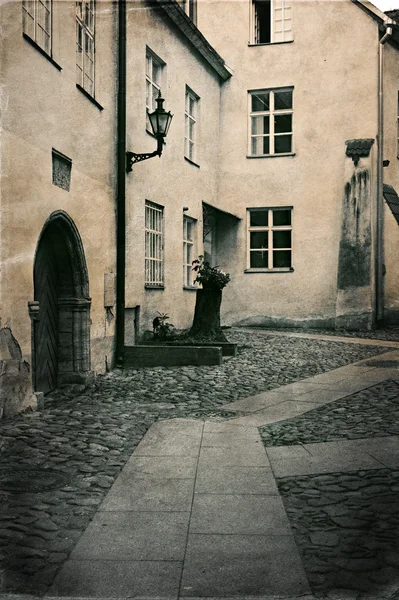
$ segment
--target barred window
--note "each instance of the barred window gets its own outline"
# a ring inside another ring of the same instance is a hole
[[[76,83],[80,86],[90,95],[94,98],[95,90],[95,0],[76,0]]]
[[[51,36],[51,16],[52,7],[51,0],[23,0],[22,4],[23,18],[23,33],[33,40],[41,49],[49,55],[51,55],[51,45],[52,41]]]
[[[247,265],[249,270],[268,271],[292,271],[292,208],[280,207],[278,208],[257,208],[248,210],[248,254]]]
[[[193,280],[196,276],[192,270],[192,262],[194,259],[195,251],[194,246],[195,242],[195,238],[194,234],[195,230],[195,222],[191,217],[184,216],[183,219],[183,287],[193,287]]]
[[[145,209],[145,285],[149,287],[163,287],[164,283],[164,213],[163,207],[146,200]]]

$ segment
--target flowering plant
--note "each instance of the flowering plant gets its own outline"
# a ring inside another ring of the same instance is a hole
[[[198,259],[192,262],[192,270],[197,273],[194,283],[200,283],[204,289],[218,289],[220,290],[224,288],[230,280],[230,275],[222,271],[216,266],[212,268],[208,261],[204,261],[204,256],[200,255]]]

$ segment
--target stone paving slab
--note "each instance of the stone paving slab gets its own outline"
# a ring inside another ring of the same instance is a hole
[[[299,338],[312,340],[329,341],[333,341],[363,345],[369,345],[382,346],[394,348],[399,348],[399,342],[397,341],[384,340],[375,338],[369,338],[353,337],[334,335],[326,335],[313,333],[299,332],[286,331],[270,329],[266,330],[262,330],[261,328],[256,328],[255,331],[260,334],[271,336],[293,338]],[[242,328],[242,331],[247,332],[253,332],[255,329],[247,328]]]
[[[376,458],[378,442],[370,447],[370,440],[342,440],[334,442],[317,443],[286,447],[271,447],[266,449],[275,476],[279,478],[333,472],[348,472],[357,470],[380,469],[384,467],[383,463]],[[399,447],[396,437],[390,444],[391,449],[396,448],[396,461],[399,457]]]
[[[285,535],[291,531],[281,498],[279,496],[239,494],[195,494],[190,525],[190,535],[194,533],[212,534]]]
[[[199,468],[195,487],[196,493],[205,494],[249,494],[278,495],[278,491],[272,471],[269,467],[265,467],[231,466],[227,467],[219,464],[210,464],[205,467]]]
[[[190,516],[190,512],[124,512],[104,512],[100,511],[96,515],[70,556],[71,560],[131,560],[182,561],[184,557],[184,552]]]
[[[68,560],[56,577],[49,591],[48,596],[60,597],[69,596],[73,598],[85,596],[97,598],[107,597],[135,598],[139,596],[146,598],[162,598],[162,600],[177,600],[182,567],[182,563],[177,561],[151,561],[99,560],[95,561],[83,560]]]
[[[146,511],[190,511],[194,482],[193,480],[164,478],[156,477],[135,477],[128,473],[122,472],[111,489],[101,506],[101,510],[106,511],[127,511],[131,510]]]
[[[307,581],[300,565],[299,555],[292,536],[276,537],[269,535],[252,536],[248,535],[191,535],[189,539],[180,593],[180,597],[187,598],[195,596],[208,598],[222,592],[227,595],[233,595],[237,598],[244,598],[248,594],[262,596],[266,591],[270,594],[277,593],[281,595],[286,594],[310,592]]]
[[[284,401],[279,404],[263,410],[257,411],[256,413],[246,416],[240,417],[234,420],[238,424],[258,427],[264,425],[281,421],[302,414],[319,407],[321,404],[313,402]]]

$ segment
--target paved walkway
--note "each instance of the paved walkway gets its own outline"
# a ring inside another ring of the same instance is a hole
[[[274,477],[399,467],[399,445],[397,436],[376,439],[342,441],[267,448],[265,452],[258,430],[259,426],[293,417],[388,379],[399,380],[399,349],[367,360],[226,405],[225,409],[243,411],[247,415],[227,421],[204,421],[181,419],[158,422],[152,426],[135,451],[112,487],[94,518],[57,576],[46,597],[99,598],[151,598],[174,600],[179,598],[236,599],[299,598],[303,600],[312,598],[307,579]],[[348,598],[358,597],[349,592]]]

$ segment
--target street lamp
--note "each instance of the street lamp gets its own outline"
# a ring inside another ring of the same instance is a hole
[[[153,112],[148,114],[148,115],[154,135],[157,140],[157,149],[151,153],[142,153],[140,154],[132,152],[126,152],[127,164],[126,171],[131,173],[133,164],[157,156],[161,156],[162,153],[163,141],[168,133],[173,116],[169,110],[167,113],[163,107],[164,100],[161,96],[161,91],[159,91],[159,95],[156,99],[157,107]]]

